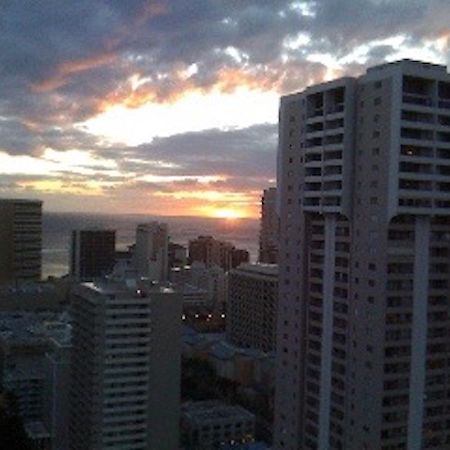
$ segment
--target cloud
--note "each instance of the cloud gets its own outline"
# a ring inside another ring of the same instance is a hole
[[[180,206],[170,194],[190,189],[195,192],[250,193],[254,201],[257,191],[274,178],[277,132],[275,123],[248,124],[267,121],[255,111],[248,113],[259,117],[237,128],[235,123],[224,123],[222,129],[189,128],[170,126],[168,132],[142,145],[121,145],[108,143],[99,135],[90,134],[78,125],[119,105],[136,111],[150,104],[178,106],[191,94],[210,95],[218,91],[235,95],[240,88],[256,93],[277,95],[299,90],[309,85],[335,76],[360,74],[368,66],[398,57],[423,55],[434,62],[449,63],[450,28],[448,22],[450,3],[446,0],[233,0],[223,2],[204,0],[151,1],[81,0],[74,2],[22,0],[2,0],[0,8],[0,152],[11,158],[27,155],[35,174],[2,175],[2,192],[11,192],[26,185],[29,193],[43,185],[37,169],[49,166],[48,149],[69,155],[75,150],[92,156],[93,160],[64,165],[53,163],[46,176],[63,180],[74,189],[89,188],[94,176],[100,187],[90,199],[102,198],[104,207],[123,206],[137,209],[141,206],[132,197],[142,194],[142,207],[152,208],[152,201],[169,208]],[[74,193],[52,194],[45,192],[46,196],[61,204]],[[99,163],[99,159],[109,159],[117,165],[114,170]],[[220,176],[204,184],[199,180],[209,176]],[[147,175],[160,178],[158,182],[144,181]],[[243,111],[243,103],[237,103],[235,111]],[[157,192],[165,192],[167,196],[154,197]]]

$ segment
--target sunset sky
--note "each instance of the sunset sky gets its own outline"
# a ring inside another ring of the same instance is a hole
[[[0,10],[0,197],[42,198],[45,210],[170,215],[200,215],[222,217],[257,217],[261,190],[275,184],[278,105],[280,95],[302,89],[310,84],[344,75],[359,75],[368,66],[402,58],[409,58],[444,64],[450,64],[450,0],[319,0],[315,1],[261,0],[170,0],[166,1],[112,0],[1,0]]]

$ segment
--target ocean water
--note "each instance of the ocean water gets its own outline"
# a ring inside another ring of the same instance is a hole
[[[210,218],[188,217],[160,217],[141,215],[116,215],[69,213],[53,213],[44,211],[43,216],[43,277],[54,276],[61,276],[68,273],[70,233],[74,229],[94,227],[112,229],[116,230],[116,249],[125,249],[135,241],[135,231],[137,224],[155,220],[167,223],[169,227],[169,233],[172,241],[186,246],[188,241],[200,235],[211,235],[218,239],[230,241],[239,248],[245,248],[250,252],[251,260],[256,261],[258,247],[259,221],[255,219],[241,219],[231,220]]]

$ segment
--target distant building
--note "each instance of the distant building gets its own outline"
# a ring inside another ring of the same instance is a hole
[[[3,312],[9,311],[13,313],[21,312],[58,311],[62,312],[68,306],[69,298],[70,282],[66,279],[54,279],[50,281],[30,282],[16,286],[6,285],[0,286],[0,311]]]
[[[239,249],[233,248],[232,251],[232,268],[235,268],[244,263],[248,263],[250,259],[250,256],[248,251],[244,249]]]
[[[2,312],[0,316],[0,385],[7,391],[13,393],[17,401],[18,409],[28,435],[38,445],[44,443],[48,444],[51,438],[52,424],[48,419],[50,410],[49,397],[50,392],[56,392],[57,386],[52,384],[54,379],[49,376],[46,354],[51,350],[53,341],[65,338],[70,341],[70,327],[67,314],[46,313]],[[58,425],[63,427],[61,420],[64,414],[60,407],[59,412]],[[64,393],[58,391],[58,397],[57,402],[63,402]]]
[[[181,286],[188,285],[197,287],[207,292],[207,297],[206,302],[211,309],[217,311],[222,311],[226,300],[227,292],[227,281],[225,271],[220,267],[215,265],[207,268],[204,263],[195,261],[191,266],[178,267],[171,270],[171,281]]]
[[[218,240],[211,236],[200,236],[196,239],[189,241],[189,260],[191,263],[195,261],[203,262],[208,267],[216,265],[227,271],[228,271],[242,263],[243,262],[249,262],[249,254],[246,250],[238,249],[230,242]]]
[[[70,449],[77,450],[111,448],[118,449],[178,449],[180,393],[181,316],[181,296],[171,288],[137,277],[135,272],[124,272],[76,286],[73,293],[73,349],[71,367],[72,372],[70,403]]]
[[[229,272],[229,289],[228,293],[226,331],[227,337],[232,343],[238,346],[256,349],[267,352],[275,350],[278,295],[278,265],[258,264],[244,264]]]
[[[184,439],[185,448],[189,450],[217,450],[221,444],[225,444],[233,441],[252,441],[255,431],[255,416],[241,406],[224,404],[216,400],[206,400],[208,401],[190,402],[182,404],[182,415],[181,426]]]
[[[259,262],[263,263],[276,264],[278,260],[278,243],[279,221],[276,209],[276,202],[277,192],[276,188],[270,188],[264,190],[261,200],[261,210],[259,246]]]
[[[152,281],[156,281],[163,282],[168,280],[168,228],[167,224],[155,222],[150,223],[138,225],[136,231],[136,244],[134,250],[134,265],[136,268],[139,276],[148,278]]]
[[[5,284],[15,282],[39,281],[41,277],[41,257],[42,235],[42,202],[37,200],[9,199],[0,199],[0,284]]]
[[[72,230],[71,241],[70,268],[70,274],[73,279],[79,281],[90,281],[97,277],[103,276],[111,272],[114,266],[115,260],[115,230],[87,229],[82,230]]]
[[[169,242],[168,247],[168,259],[169,269],[176,267],[184,267],[187,263],[187,249],[183,245],[173,242]]]

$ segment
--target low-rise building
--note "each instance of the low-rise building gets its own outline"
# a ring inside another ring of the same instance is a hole
[[[60,402],[62,398],[62,394],[53,383],[53,378],[49,377],[47,354],[51,349],[53,340],[60,340],[64,335],[66,340],[70,342],[70,329],[69,318],[67,314],[45,313],[5,312],[0,314],[0,385],[7,391],[13,394],[17,401],[18,411],[24,423],[26,431],[38,448],[48,448],[52,433],[55,430],[47,419],[50,410],[49,393],[54,392]],[[61,420],[64,415],[60,408],[59,427],[63,428]]]
[[[216,400],[207,400],[209,401],[189,402],[182,405],[182,431],[184,439],[185,448],[194,450],[213,450],[218,449],[220,445],[232,442],[239,442],[252,441],[255,433],[255,416],[245,409],[237,405],[228,405]]]

